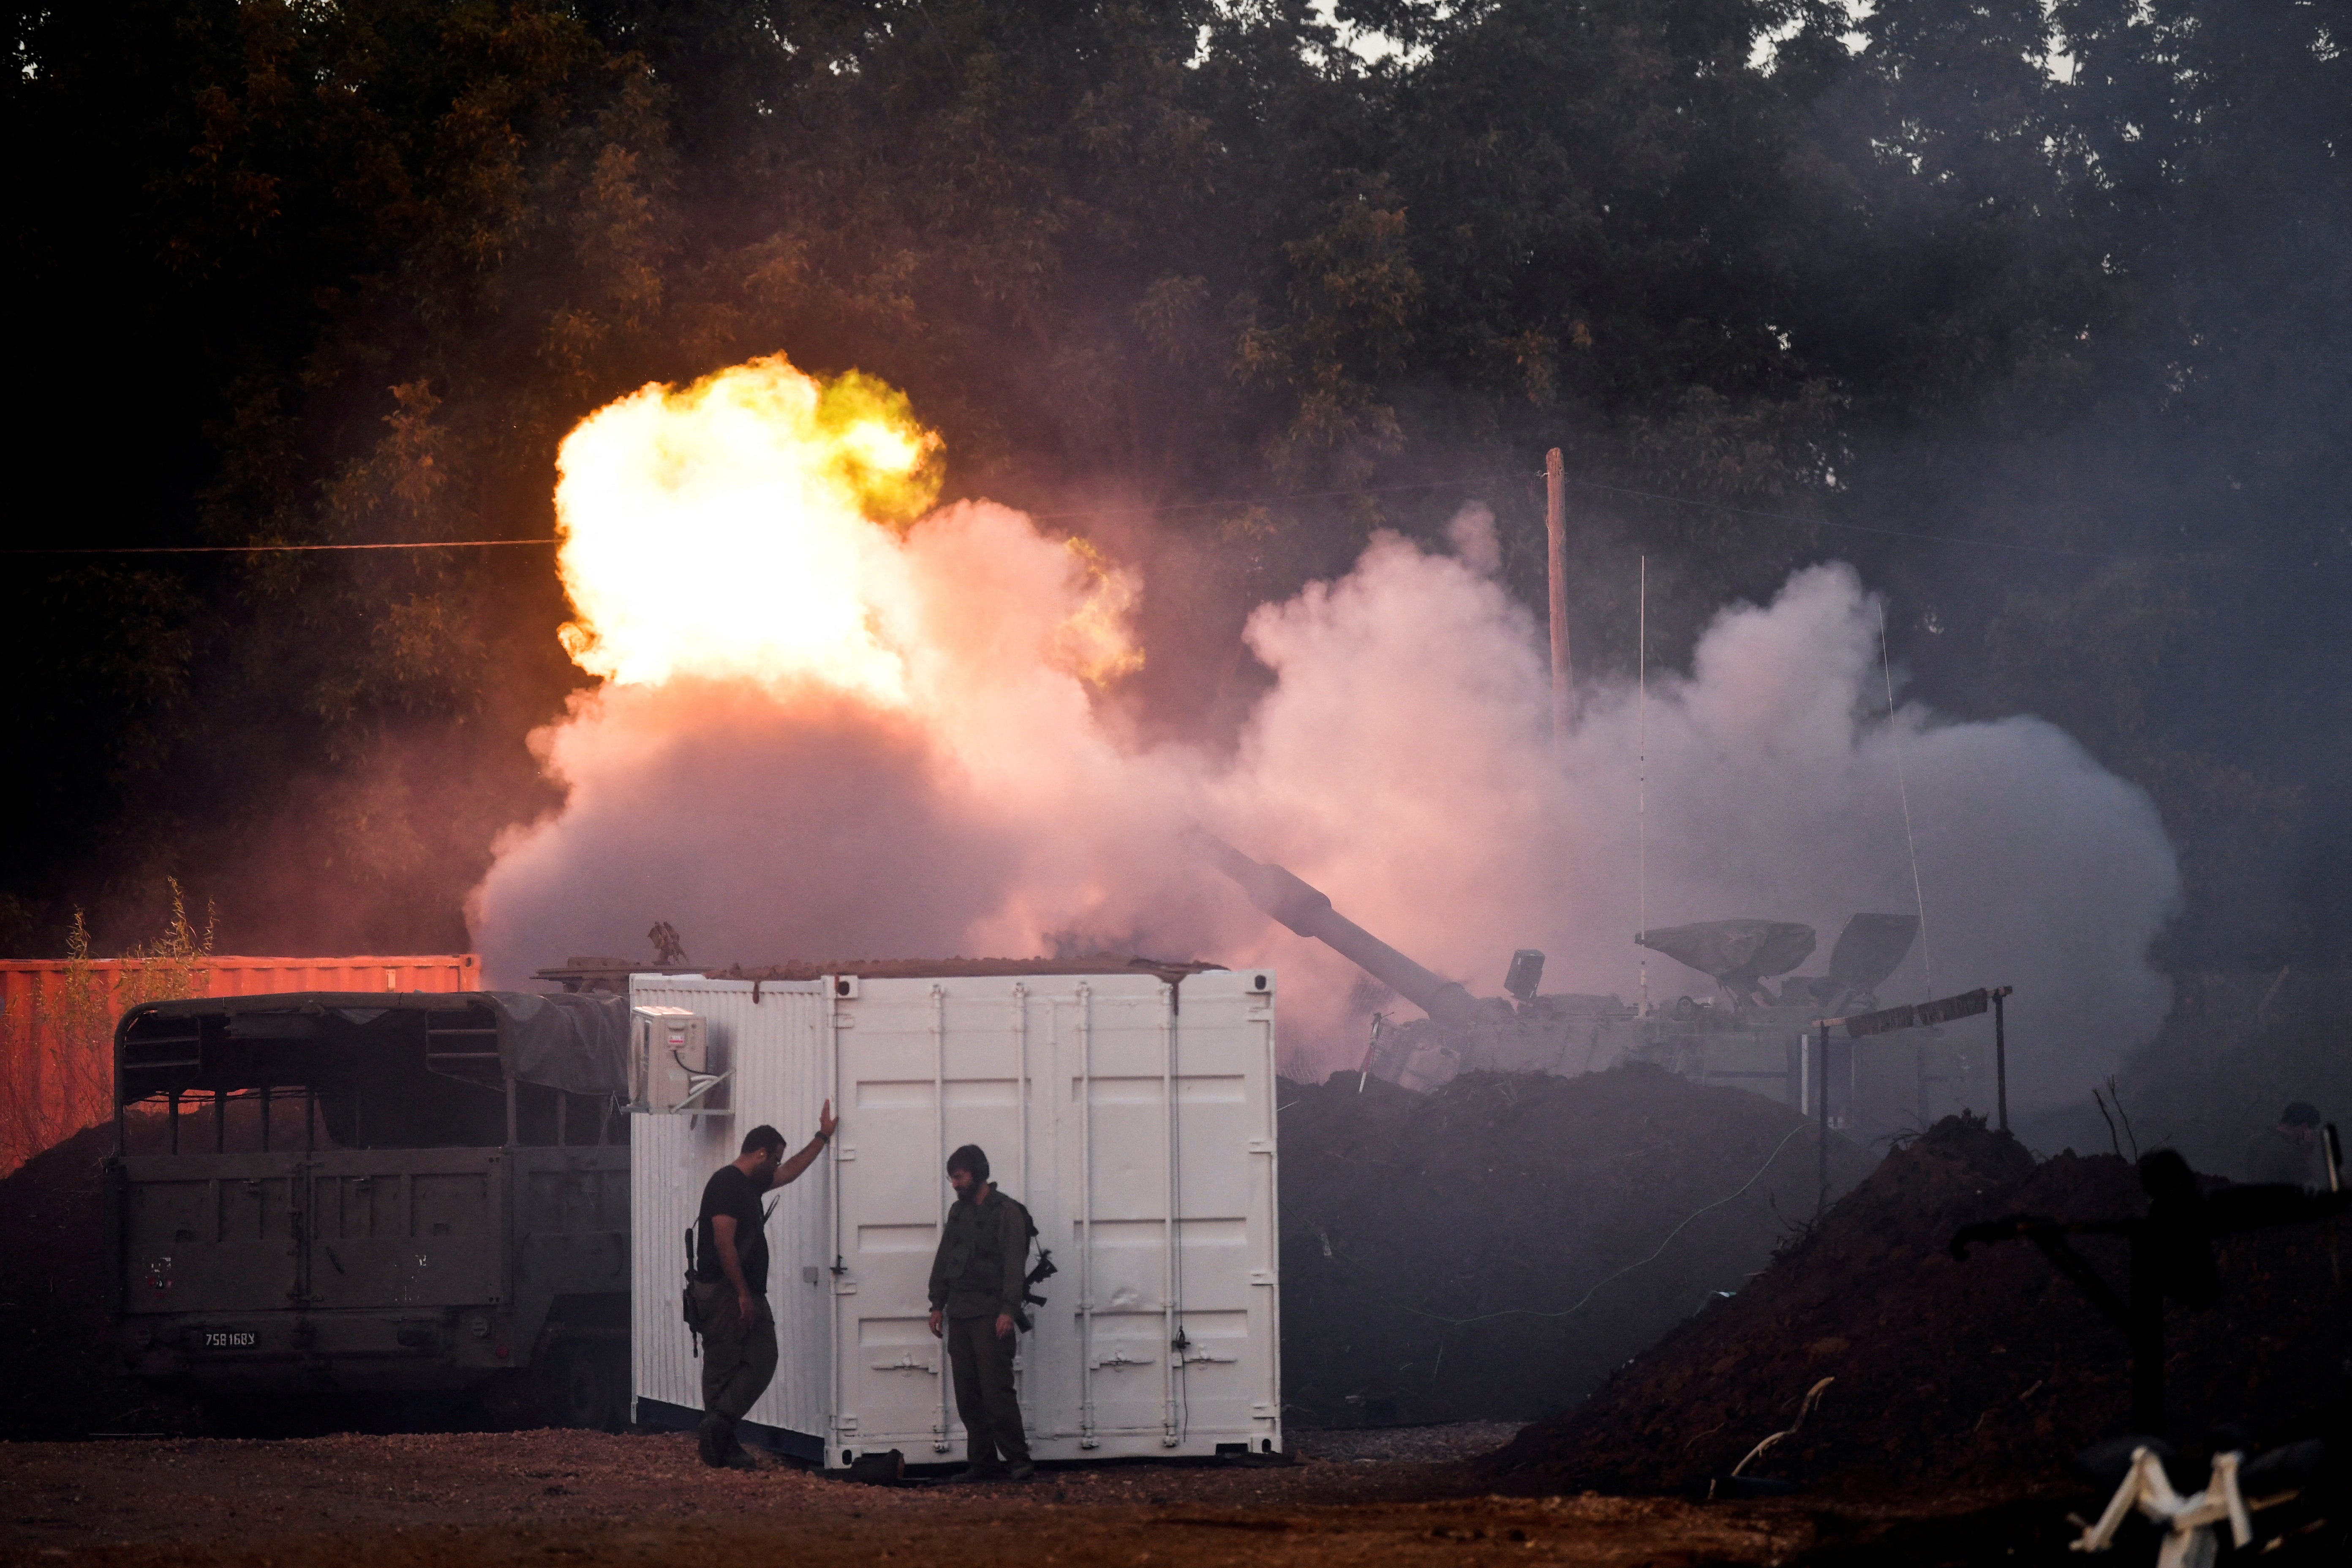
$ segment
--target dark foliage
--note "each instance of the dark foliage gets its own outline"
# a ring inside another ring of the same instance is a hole
[[[2352,679],[2343,267],[2352,226],[2344,5],[2232,6],[2207,1],[1882,5],[1864,24],[1818,0],[1348,1],[1335,24],[1299,0],[1094,3],[373,0],[320,7],[131,0],[13,11],[10,121],[27,147],[12,232],[19,297],[16,542],[72,547],[545,537],[553,446],[578,416],[626,389],[781,349],[814,370],[861,368],[904,386],[949,438],[951,489],[1028,505],[1144,565],[1151,663],[1128,695],[1145,731],[1216,737],[1252,689],[1235,635],[1249,604],[1340,567],[1375,525],[1427,534],[1473,496],[1496,509],[1513,585],[1540,597],[1539,454],[1561,445],[1575,476],[1576,615],[1587,668],[1631,663],[1633,556],[1651,555],[1655,646],[1672,658],[1717,605],[1834,552],[1891,589],[1896,654],[1948,710],[2045,714],[2154,794],[2184,852],[2192,893],[2165,955],[2179,964],[2340,963],[2352,932],[2341,695]],[[227,949],[448,948],[496,832],[550,804],[522,740],[577,679],[551,637],[563,611],[541,547],[412,554],[17,556],[0,588],[9,734],[0,934],[10,952],[54,947],[69,905],[91,905],[102,943],[151,924],[167,873],[219,901]],[[1346,47],[1358,26],[1405,46],[1383,55]]]

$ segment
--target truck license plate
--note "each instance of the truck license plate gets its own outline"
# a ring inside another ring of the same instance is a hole
[[[209,1349],[239,1349],[255,1347],[257,1336],[252,1331],[205,1331],[201,1337],[202,1347]]]

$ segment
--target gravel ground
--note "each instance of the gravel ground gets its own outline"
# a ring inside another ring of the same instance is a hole
[[[1402,1461],[1442,1464],[1472,1459],[1500,1450],[1521,1430],[1521,1423],[1475,1421],[1431,1426],[1324,1430],[1290,1429],[1286,1436],[1292,1453],[1322,1460],[1365,1463]]]
[[[1297,1464],[1265,1468],[1135,1462],[1048,1469],[1030,1485],[860,1487],[779,1465],[752,1476],[702,1470],[685,1435],[614,1436],[562,1432],[342,1436],[277,1442],[180,1441],[0,1445],[0,1564],[90,1563],[289,1568],[317,1563],[388,1568],[464,1563],[704,1564],[726,1558],[809,1563],[1022,1564],[1026,1568],[1151,1568],[1233,1563],[1764,1563],[1789,1561],[1820,1543],[1822,1521],[1786,1503],[1699,1507],[1662,1500],[1488,1497],[1459,1455],[1492,1447],[1503,1427],[1486,1426],[1303,1435]]]

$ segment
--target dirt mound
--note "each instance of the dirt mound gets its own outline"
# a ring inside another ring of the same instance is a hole
[[[1829,1213],[1821,1229],[1736,1297],[1720,1302],[1630,1364],[1571,1414],[1528,1428],[1491,1463],[1509,1489],[1687,1491],[1727,1472],[1766,1436],[1790,1426],[1810,1387],[1832,1377],[1811,1417],[1748,1472],[1852,1491],[1879,1487],[2004,1485],[2059,1476],[2065,1456],[2126,1426],[2129,1365],[2123,1338],[2029,1245],[1997,1244],[1956,1263],[1947,1249],[1957,1226],[2017,1211],[2078,1219],[2139,1215],[2146,1207],[2132,1167],[2116,1157],[2063,1155],[2038,1165],[2012,1139],[1954,1117],[1894,1154]],[[2346,1398],[2352,1300],[2328,1226],[2301,1225],[2226,1239],[2216,1246],[2225,1289],[2221,1304],[2201,1314],[2171,1306],[2167,1323],[2169,1434],[2193,1453],[2218,1424],[2240,1424],[2258,1445],[2305,1430]],[[2126,1247],[2116,1238],[2081,1237],[2077,1250],[2118,1287],[2126,1277]]]
[[[1774,1244],[1816,1207],[1818,1152],[1809,1125],[1787,1108],[1742,1090],[1702,1087],[1654,1068],[1631,1064],[1595,1075],[1466,1074],[1426,1097],[1344,1072],[1319,1085],[1283,1083],[1280,1115],[1284,1392],[1291,1420],[1307,1426],[1533,1417],[1567,1408],[1636,1352],[1768,1264]],[[1868,1168],[1863,1152],[1832,1137],[1832,1193],[1856,1183]]]
[[[194,1411],[180,1402],[160,1397],[122,1373],[107,1317],[109,1278],[102,1248],[102,1163],[114,1151],[114,1128],[93,1126],[35,1156],[0,1182],[0,1385],[9,1391],[0,1406],[0,1439],[79,1436],[96,1431],[188,1430],[194,1426]],[[159,1136],[142,1119],[133,1136]]]

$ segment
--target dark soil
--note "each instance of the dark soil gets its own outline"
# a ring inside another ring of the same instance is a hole
[[[864,1487],[784,1467],[748,1475],[703,1469],[687,1435],[631,1436],[535,1431],[489,1435],[332,1438],[272,1443],[193,1441],[0,1446],[0,1567],[82,1563],[172,1568],[444,1568],[459,1563],[615,1563],[635,1568],[704,1568],[714,1563],[961,1564],[984,1568],[1224,1568],[1239,1563],[1320,1568],[1523,1568],[1538,1563],[1593,1568],[1787,1563],[1819,1538],[1812,1511],[1779,1503],[1704,1508],[1665,1500],[1481,1497],[1475,1476],[1461,1462],[1323,1458],[1307,1439],[1299,1463],[1283,1468],[1139,1462],[1048,1468],[1028,1485]]]
[[[1653,1067],[1632,1065],[1585,1077],[1469,1073],[1426,1097],[1344,1072],[1319,1085],[1280,1085],[1283,1373],[1286,1405],[1293,1421],[1321,1426],[1535,1417],[1568,1408],[1643,1348],[1769,1265],[1774,1245],[1816,1209],[1819,1150],[1811,1129],[1790,1109],[1741,1090],[1702,1087]],[[1831,1193],[1850,1188],[1868,1169],[1863,1151],[1832,1136]]]
[[[101,1166],[115,1148],[112,1126],[94,1126],[37,1155],[0,1182],[0,1438],[84,1436],[95,1432],[186,1431],[194,1427],[195,1413],[188,1403],[159,1394],[124,1374],[113,1348],[113,1329],[108,1320],[107,1271],[101,1251]]]
[[[1030,1485],[864,1487],[785,1467],[747,1475],[702,1469],[688,1436],[559,1432],[340,1437],[269,1443],[207,1441],[0,1445],[0,1568],[79,1563],[184,1568],[444,1568],[456,1563],[703,1565],[720,1561],[970,1564],[973,1568],[1527,1568],[1533,1563],[1593,1568],[1878,1568],[1882,1564],[2068,1568],[2066,1512],[2090,1507],[2088,1499],[1951,1492],[1855,1505],[1798,1498],[1699,1504],[1672,1499],[1492,1495],[1464,1454],[1481,1434],[1460,1428],[1390,1428],[1378,1433],[1296,1434],[1294,1464],[1279,1468],[1131,1461],[1045,1468]],[[2314,1536],[2260,1560],[2284,1568],[2336,1568],[2334,1542]],[[2148,1531],[2137,1527],[2113,1560],[2127,1567],[2153,1557]],[[1391,1447],[1411,1436],[1412,1452],[1366,1456],[1349,1445]]]
[[[2065,1155],[2039,1164],[2011,1138],[1955,1117],[1896,1152],[1830,1212],[1822,1227],[1734,1299],[1721,1302],[1638,1358],[1571,1414],[1528,1428],[1490,1463],[1497,1480],[1513,1489],[1701,1492],[1769,1434],[1790,1426],[1809,1387],[1833,1377],[1812,1417],[1748,1470],[1851,1499],[1884,1488],[2063,1485],[2066,1457],[2128,1424],[2128,1363],[2123,1338],[2028,1244],[1981,1247],[1959,1263],[1947,1250],[1958,1226],[2016,1211],[2081,1219],[2136,1215],[2146,1208],[2133,1169],[2117,1157]],[[2256,1447],[2342,1426],[2352,1378],[2352,1291],[2339,1264],[2347,1241],[2330,1226],[2305,1225],[2242,1235],[2216,1245],[2225,1294],[2210,1311],[2168,1309],[2168,1433],[2198,1465],[2216,1436]],[[2119,1288],[2126,1274],[2123,1242],[2085,1237],[2077,1248]]]

